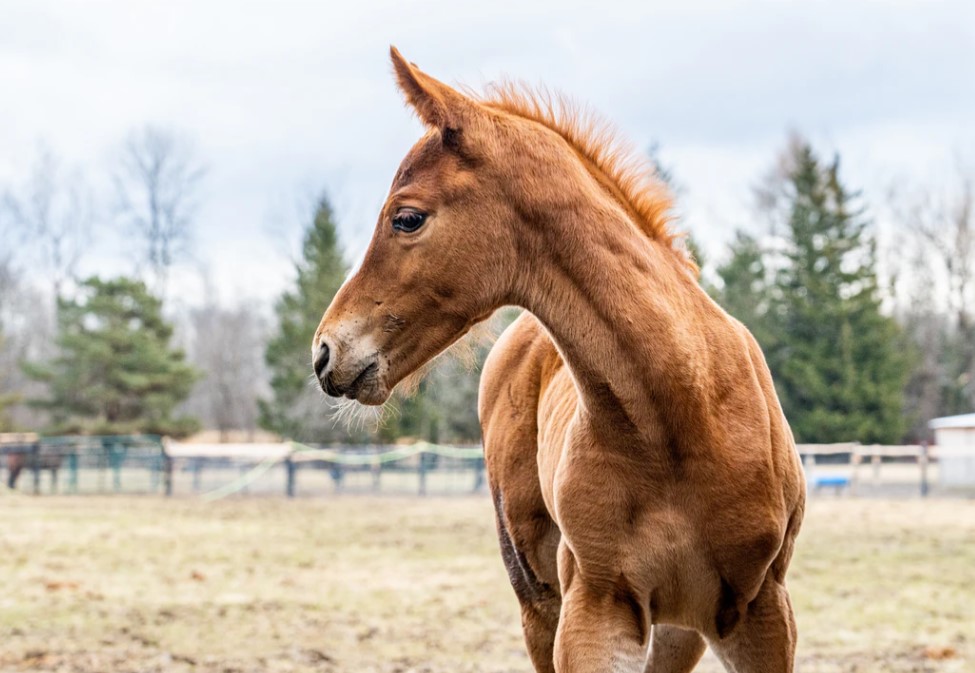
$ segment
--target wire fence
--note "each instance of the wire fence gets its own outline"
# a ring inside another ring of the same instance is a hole
[[[486,490],[483,451],[477,446],[460,447],[419,444],[404,446],[313,446],[294,443],[270,444],[182,444],[167,442],[156,436],[103,436],[39,437],[33,434],[0,435],[0,450],[7,473],[3,482],[8,490],[27,493],[97,494],[112,493],[182,495],[200,495],[211,501],[235,494],[305,496],[340,494],[462,495]]]
[[[4,464],[7,471],[4,483],[7,489],[36,493],[46,492],[75,494],[86,493],[153,493],[163,489],[166,472],[166,461],[161,438],[153,435],[39,437],[34,433],[0,435],[0,451],[4,456]]]
[[[480,446],[445,446],[426,444],[375,446],[314,446],[292,442],[272,444],[179,444],[152,435],[43,437],[30,434],[0,434],[6,489],[24,493],[100,494],[113,493],[200,496],[211,501],[235,495],[282,495],[300,497],[339,494],[456,495],[486,492],[484,455]],[[975,482],[960,491],[950,470],[958,471],[954,463],[940,460],[937,446],[864,446],[848,443],[827,445],[798,445],[811,495],[849,495],[863,497],[907,497],[961,493],[975,496]],[[965,460],[975,461],[975,452]]]
[[[483,492],[486,488],[483,454],[479,447],[454,447],[421,443],[408,446],[360,446],[322,447],[290,443],[282,456],[271,450],[259,461],[255,455],[248,459],[208,456],[198,456],[184,460],[174,459],[173,493],[198,493],[210,501],[236,494],[283,494],[294,497],[334,494],[461,495]],[[189,486],[179,475],[181,470],[193,474]]]

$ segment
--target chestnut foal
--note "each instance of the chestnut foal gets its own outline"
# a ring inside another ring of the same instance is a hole
[[[402,160],[361,267],[340,290],[322,320],[313,342],[314,370],[325,392],[373,405],[383,404],[395,386],[504,304],[527,309],[497,342],[483,370],[479,410],[502,555],[520,603],[528,649],[536,671],[690,671],[709,643],[730,672],[792,671],[796,633],[785,577],[803,514],[805,489],[800,463],[761,351],[750,333],[706,296],[667,227],[669,200],[648,171],[602,129],[564,105],[505,85],[483,100],[471,98],[425,74],[391,50],[398,85],[428,131]]]

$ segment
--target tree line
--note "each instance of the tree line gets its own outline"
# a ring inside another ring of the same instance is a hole
[[[458,354],[438,359],[416,389],[397,396],[385,410],[370,412],[324,398],[311,377],[309,343],[323,312],[349,272],[328,198],[319,197],[305,227],[291,285],[275,302],[270,321],[249,307],[222,307],[209,291],[201,305],[177,308],[168,293],[173,267],[190,258],[204,165],[190,143],[172,131],[149,127],[132,132],[120,146],[112,176],[113,205],[99,213],[81,172],[66,170],[50,151],[42,150],[27,181],[5,189],[0,209],[0,429],[29,428],[54,433],[152,433],[185,436],[203,428],[252,436],[260,430],[308,443],[393,442],[407,436],[434,442],[475,443],[479,438],[476,405],[478,375],[494,334],[518,313],[513,309],[499,312],[488,327],[465,341]],[[928,419],[975,409],[975,251],[971,176],[960,169],[957,184],[941,192],[903,189],[884,197],[891,215],[886,245],[863,195],[845,184],[839,156],[823,158],[805,138],[792,137],[753,194],[755,221],[735,232],[724,253],[702,262],[702,284],[715,300],[753,332],[763,349],[798,442],[852,441],[891,443],[926,439]],[[94,221],[109,219],[139,242],[129,275],[80,278],[77,271],[92,242]],[[30,264],[49,285],[41,289],[23,280],[22,266]],[[674,183],[674,176],[652,152],[661,179]],[[701,246],[689,237],[688,247],[699,259]],[[44,311],[46,297],[53,297],[53,309]]]

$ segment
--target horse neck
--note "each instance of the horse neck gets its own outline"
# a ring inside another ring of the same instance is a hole
[[[677,432],[681,417],[696,417],[703,398],[707,351],[701,322],[714,307],[675,253],[642,233],[619,208],[596,202],[587,208],[574,207],[563,210],[572,216],[557,215],[527,224],[535,236],[524,267],[517,302],[534,314],[547,329],[571,373],[590,423],[603,424],[608,432],[641,435]]]

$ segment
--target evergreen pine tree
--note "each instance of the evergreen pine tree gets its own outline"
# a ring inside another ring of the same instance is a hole
[[[150,433],[180,437],[195,431],[199,425],[194,419],[173,416],[174,408],[189,395],[198,374],[184,360],[183,352],[170,346],[173,328],[162,316],[161,302],[150,294],[142,282],[126,278],[103,280],[93,277],[80,284],[76,298],[72,300],[59,299],[58,318],[57,354],[51,361],[26,364],[24,369],[30,377],[47,383],[49,396],[30,403],[51,412],[51,432],[109,434]]]
[[[305,233],[301,259],[296,265],[296,282],[294,288],[281,296],[275,306],[278,322],[278,331],[268,344],[265,355],[271,374],[272,398],[259,401],[261,426],[286,438],[307,442],[327,442],[343,438],[343,429],[336,426],[320,391],[311,376],[311,341],[325,310],[344,281],[347,271],[338,243],[337,231],[329,201],[323,196],[318,203],[313,221]]]
[[[822,166],[807,141],[794,142],[784,182],[786,244],[771,300],[764,345],[785,412],[799,442],[892,442],[900,440],[907,426],[903,413],[903,393],[909,366],[900,329],[893,319],[882,314],[877,278],[874,242],[867,236],[868,221],[856,203],[858,195],[847,190],[839,180],[839,159]]]

